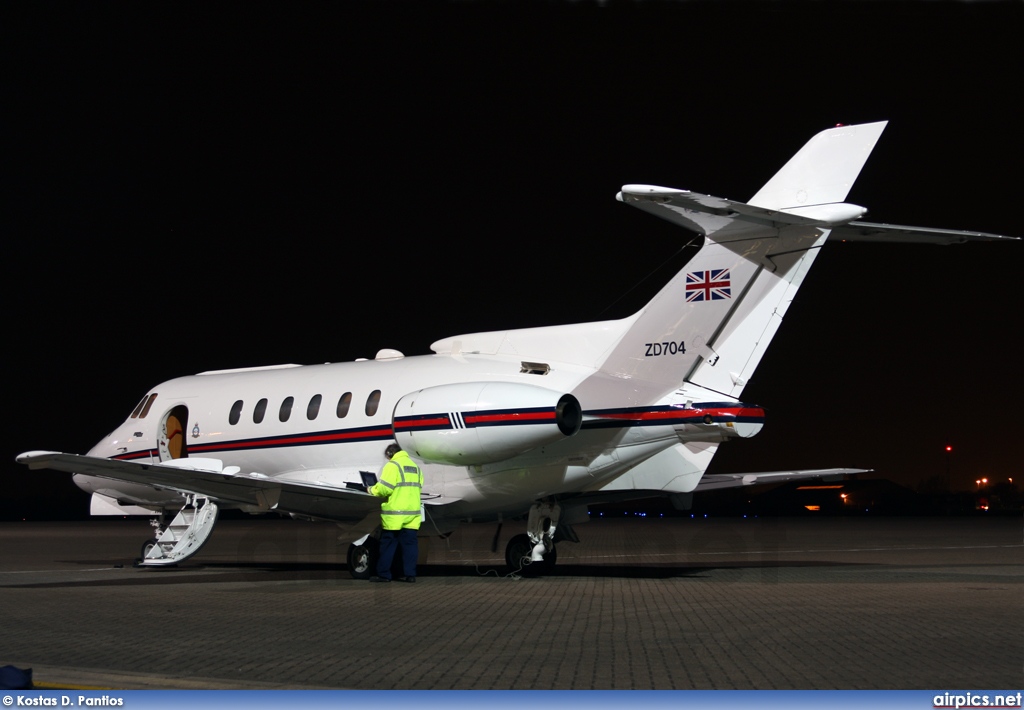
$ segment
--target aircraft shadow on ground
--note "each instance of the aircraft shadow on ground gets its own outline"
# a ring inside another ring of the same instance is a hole
[[[189,564],[156,568],[131,568],[130,564],[114,564],[110,569],[120,574],[114,578],[0,584],[0,588],[74,588],[128,586],[156,586],[182,584],[205,584],[287,582],[322,582],[360,585],[363,581],[351,578],[346,565],[327,563],[295,562],[241,562],[225,563]],[[679,578],[704,579],[716,571],[738,569],[766,569],[863,566],[858,563],[827,561],[757,561],[718,565],[621,565],[571,564],[561,565],[541,575],[528,570],[512,574],[505,566],[485,565],[420,565],[417,577],[423,582],[476,578],[504,579],[519,576],[536,581],[575,578],[615,579],[620,578],[647,579],[653,580]],[[110,565],[109,560],[87,562],[91,565]]]

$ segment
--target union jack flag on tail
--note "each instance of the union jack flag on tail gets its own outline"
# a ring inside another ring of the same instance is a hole
[[[730,269],[723,269],[711,270],[686,273],[686,302],[692,302],[727,299],[731,298],[731,290]]]

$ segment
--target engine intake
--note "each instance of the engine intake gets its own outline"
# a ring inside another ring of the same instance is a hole
[[[477,382],[453,384],[427,388],[405,395],[396,406],[393,417],[393,427],[398,444],[422,461],[455,465],[478,465],[497,462],[574,435],[579,431],[582,423],[582,410],[576,397],[532,385],[501,382]]]

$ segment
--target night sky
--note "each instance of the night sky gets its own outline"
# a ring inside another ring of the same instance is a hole
[[[66,474],[24,471],[12,458],[30,448],[83,452],[126,417],[148,388],[170,377],[229,367],[352,360],[388,347],[423,355],[438,338],[461,333],[624,317],[636,310],[685,263],[678,252],[692,235],[613,199],[623,183],[660,184],[745,201],[814,133],[838,123],[891,121],[848,199],[869,208],[868,220],[1024,236],[1021,190],[1024,3],[643,2],[335,2],[278,3],[6,3],[0,11],[3,87],[4,360],[3,515],[34,514],[81,500]],[[834,466],[874,467],[877,475],[911,486],[950,467],[955,487],[966,488],[978,477],[1022,479],[1021,272],[1024,244],[937,246],[830,245],[822,253],[742,399],[766,407],[768,420],[758,438],[722,446],[712,473]]]

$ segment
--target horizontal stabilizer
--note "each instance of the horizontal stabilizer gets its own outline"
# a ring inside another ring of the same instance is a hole
[[[813,478],[839,478],[846,475],[870,472],[873,469],[845,468],[831,468],[827,469],[816,469],[751,473],[721,474],[706,474],[702,477],[695,490],[700,491],[747,486],[751,485],[780,483],[786,481]]]
[[[866,214],[866,208],[844,202],[794,207],[786,209],[771,209],[685,190],[648,185],[625,185],[615,198],[620,201],[634,206],[683,227],[706,235],[713,234],[730,221],[736,220],[775,229],[790,225],[813,227],[831,227],[849,222]]]
[[[954,244],[976,241],[995,242],[1019,241],[1020,237],[1013,237],[981,232],[928,228],[854,221],[834,229],[830,235],[829,240],[872,242],[905,243]]]

